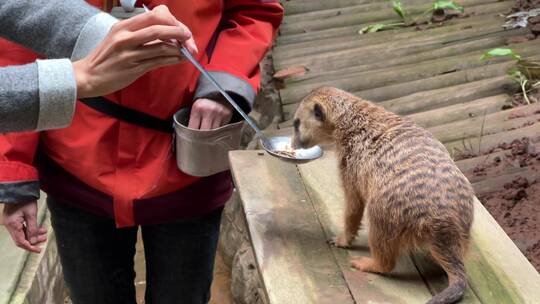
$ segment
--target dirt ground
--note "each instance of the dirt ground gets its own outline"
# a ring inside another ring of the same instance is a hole
[[[512,10],[515,12],[520,11],[525,11],[540,7],[540,0],[517,0],[515,5]]]
[[[537,270],[540,271],[540,183],[535,183],[531,185],[522,179],[518,179],[509,185],[503,190],[489,197],[479,198],[482,202],[517,246],[525,255]]]
[[[540,271],[540,181],[535,181],[530,183],[523,175],[505,184],[501,190],[479,197],[480,200],[509,236],[538,271]],[[526,139],[514,141],[508,148],[506,156],[503,160],[497,158],[491,163],[479,165],[475,169],[473,174],[484,176],[488,178],[498,176],[510,168],[524,168],[536,171],[540,168],[540,151],[535,151],[534,146]]]

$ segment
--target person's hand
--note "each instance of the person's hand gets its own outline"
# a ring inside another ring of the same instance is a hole
[[[201,98],[196,100],[192,107],[188,127],[194,129],[206,130],[215,129],[229,123],[233,114],[233,107],[226,101],[216,101],[214,100]]]
[[[4,205],[3,218],[3,224],[10,234],[16,246],[31,252],[38,253],[41,251],[39,244],[46,241],[47,237],[47,229],[37,226],[37,201],[32,201],[27,203],[7,204]]]
[[[197,53],[198,51],[189,29],[175,18],[164,5],[155,7],[153,10],[115,24],[102,42],[86,57],[73,63],[73,67],[77,86],[77,98],[101,96],[114,92],[128,85],[150,70],[167,65],[179,63],[184,59],[179,50],[178,45],[170,40],[175,40],[185,46],[191,53]]]

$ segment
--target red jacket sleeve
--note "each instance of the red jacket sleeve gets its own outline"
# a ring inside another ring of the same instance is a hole
[[[270,47],[283,17],[283,8],[278,1],[258,0],[230,0],[225,2],[223,16],[216,42],[209,61],[205,67],[228,92],[241,96],[251,105],[259,88],[260,80],[260,73],[259,64]],[[204,78],[200,76],[195,98],[209,97],[217,93],[210,84]]]
[[[39,139],[39,133],[34,132],[32,133],[11,133],[0,136],[0,203],[20,203],[35,200],[39,198],[39,182],[37,169],[33,166],[33,162]]]

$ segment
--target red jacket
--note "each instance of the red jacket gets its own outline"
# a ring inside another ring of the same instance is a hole
[[[232,186],[228,172],[201,179],[186,175],[179,171],[171,151],[171,135],[117,120],[94,110],[78,102],[72,125],[65,129],[33,133],[12,133],[0,137],[0,182],[8,186],[0,198],[6,200],[28,199],[21,187],[32,189],[33,183],[41,182],[42,189],[50,195],[98,214],[114,216],[118,227],[161,222],[181,217],[201,215],[224,204],[231,194]],[[210,71],[224,72],[257,92],[260,80],[259,63],[270,46],[284,12],[278,1],[257,0],[193,1],[163,1],[140,1],[151,7],[165,3],[174,15],[191,29],[199,50],[198,60]],[[163,119],[169,118],[180,108],[191,104],[198,89],[199,74],[191,64],[187,62],[147,73],[133,84],[107,98],[124,106],[144,112]],[[14,46],[7,41],[0,41],[0,65],[20,64],[34,60],[36,56],[20,48],[14,52]]]

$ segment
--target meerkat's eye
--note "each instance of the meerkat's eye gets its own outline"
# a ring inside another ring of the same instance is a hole
[[[295,120],[294,118],[293,125],[295,130],[298,131],[300,126],[300,121],[297,117]]]
[[[313,112],[316,119],[320,121],[324,121],[325,119],[325,115],[322,106],[318,103],[317,102],[314,106]]]

